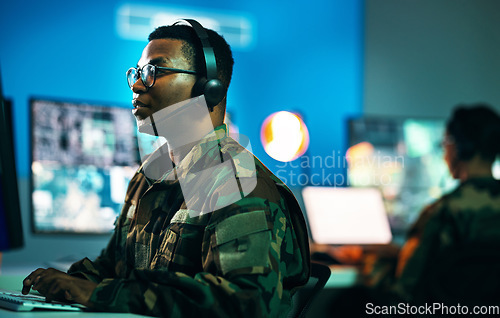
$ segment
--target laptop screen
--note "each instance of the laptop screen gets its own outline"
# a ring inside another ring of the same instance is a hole
[[[391,242],[392,235],[388,219],[380,191],[374,188],[361,188],[319,187],[305,187],[302,192],[305,209],[313,241],[320,244],[387,244]]]

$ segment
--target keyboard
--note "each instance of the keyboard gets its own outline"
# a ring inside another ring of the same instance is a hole
[[[3,308],[15,311],[30,311],[35,309],[52,310],[77,311],[82,311],[85,307],[81,305],[77,304],[69,304],[55,301],[51,302],[46,302],[45,297],[41,296],[28,294],[29,295],[23,295],[23,294],[0,291],[0,308]]]

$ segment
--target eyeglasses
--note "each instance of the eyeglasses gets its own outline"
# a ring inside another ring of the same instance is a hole
[[[164,71],[176,73],[197,74],[197,72],[190,70],[177,69],[177,68],[162,67],[150,64],[146,64],[141,69],[132,67],[126,72],[127,80],[129,86],[131,89],[140,77],[142,82],[147,89],[151,88],[155,84],[156,76],[159,71]]]

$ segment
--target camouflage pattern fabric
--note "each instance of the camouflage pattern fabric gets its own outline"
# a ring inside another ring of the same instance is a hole
[[[441,252],[450,248],[464,246],[475,243],[482,243],[486,244],[497,243],[500,247],[500,181],[489,178],[478,178],[465,181],[456,189],[425,209],[416,225],[409,234],[413,236],[420,236],[420,242],[404,268],[403,272],[394,289],[401,298],[410,302],[419,292],[419,284],[425,276],[425,271]]]
[[[226,158],[238,158],[237,153],[247,151],[228,136],[225,125],[216,128],[215,134],[194,146],[186,158],[178,166],[163,173],[162,162],[145,162],[130,182],[122,212],[117,220],[114,233],[108,245],[96,260],[84,259],[72,265],[68,273],[99,283],[90,299],[98,310],[118,312],[129,312],[156,316],[183,317],[285,317],[290,308],[292,293],[307,282],[309,275],[309,255],[307,231],[302,213],[290,190],[259,161],[253,155],[255,169],[244,170],[248,162],[233,160],[240,181],[244,182],[253,175],[257,181],[254,190],[245,196],[238,191],[230,190],[224,182],[224,174],[233,173],[225,169],[214,170],[216,174],[209,177],[217,181],[212,188],[203,189],[204,196],[189,199],[204,201],[193,205],[186,201],[176,175],[186,171],[192,172],[216,155]],[[234,202],[212,212],[195,216],[187,207],[210,204],[214,201]],[[164,174],[158,181],[145,177],[144,169],[155,169]],[[243,197],[238,200],[230,200],[230,196]]]

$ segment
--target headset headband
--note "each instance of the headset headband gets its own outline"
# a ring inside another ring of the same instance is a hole
[[[202,44],[206,67],[207,75],[207,80],[218,79],[217,70],[217,66],[214,52],[212,47],[210,44],[208,35],[205,29],[198,21],[191,19],[181,19],[174,24],[174,25],[179,23],[186,22],[192,27],[200,40]]]
[[[194,19],[182,19],[173,24],[176,24],[184,22],[188,24],[193,28],[203,47],[206,71],[206,78],[199,78],[193,88],[194,96],[204,95],[210,111],[213,111],[213,107],[220,103],[223,99],[226,93],[223,85],[218,78],[216,59],[213,48],[210,44],[208,34],[202,25]]]

